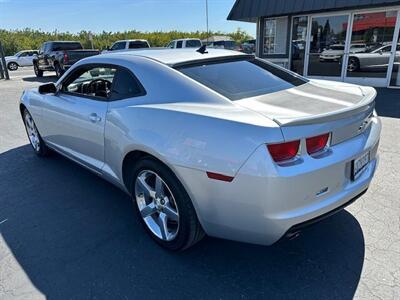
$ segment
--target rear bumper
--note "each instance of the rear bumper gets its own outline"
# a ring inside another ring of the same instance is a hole
[[[190,169],[182,167],[176,167],[176,172],[192,199],[200,221],[206,233],[212,236],[245,242],[268,245],[277,241],[292,229],[307,223],[342,208],[350,201],[356,198],[368,188],[377,166],[378,160],[377,151],[381,127],[379,119],[375,118],[370,127],[363,133],[353,138],[332,147],[330,154],[325,157],[317,159],[305,155],[299,164],[286,167],[278,166],[270,160],[265,145],[261,145],[251,156],[241,168],[232,182],[226,182],[208,179],[204,171]],[[367,151],[370,151],[370,162],[363,172],[355,181],[351,180],[351,161]]]
[[[365,190],[342,205],[337,207],[331,211],[301,223],[295,225],[290,228],[283,237],[287,236],[289,237],[294,235],[298,232],[305,228],[317,223],[341,211],[366,193],[368,189],[365,189]]]

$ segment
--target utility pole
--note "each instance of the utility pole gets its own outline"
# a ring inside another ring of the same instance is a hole
[[[88,37],[91,44],[91,49],[94,49],[93,39],[93,35],[89,30]]]
[[[4,74],[2,64],[0,60],[0,79],[4,79]]]
[[[11,79],[9,77],[9,75],[5,59],[4,51],[2,45],[1,40],[0,42],[0,57],[2,62],[4,74],[5,74],[5,79],[7,80]],[[2,77],[4,78],[3,75]]]
[[[209,27],[208,12],[208,0],[205,0],[206,4],[206,22],[207,38],[207,46],[209,42]]]

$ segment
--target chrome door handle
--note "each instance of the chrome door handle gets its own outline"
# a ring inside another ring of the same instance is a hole
[[[97,113],[91,113],[89,117],[90,121],[94,123],[99,122],[101,121],[101,117],[96,114]]]

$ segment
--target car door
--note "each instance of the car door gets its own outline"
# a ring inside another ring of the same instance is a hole
[[[373,59],[371,62],[371,67],[376,68],[381,68],[387,66],[390,58],[391,50],[391,45],[386,45],[388,46],[383,47],[377,51],[376,52],[374,55]]]
[[[104,131],[106,115],[108,107],[108,100],[112,86],[114,76],[116,72],[116,67],[108,65],[84,65],[71,72],[70,75],[58,85],[59,92],[54,95],[46,95],[44,101],[42,112],[43,116],[42,120],[44,129],[42,134],[45,141],[52,147],[92,169],[99,172],[104,164]]]
[[[27,54],[26,66],[32,66],[33,64],[33,59],[36,54],[37,56],[37,52],[33,51],[29,51],[28,56]]]
[[[29,53],[27,50],[26,52],[22,52],[19,57],[18,60],[19,67],[20,66],[28,66],[29,64]]]

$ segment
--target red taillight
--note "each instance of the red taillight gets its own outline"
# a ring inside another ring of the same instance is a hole
[[[325,134],[316,136],[309,138],[306,139],[306,145],[308,154],[313,154],[318,152],[322,150],[326,147],[329,137],[329,133],[327,133]]]
[[[67,64],[69,60],[69,58],[67,52],[64,52],[63,61],[64,64]]]
[[[297,141],[293,141],[284,143],[267,145],[269,151],[272,157],[275,162],[280,162],[294,158],[298,152],[300,143],[300,140],[295,140]]]

